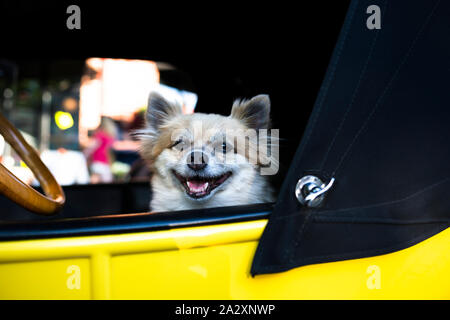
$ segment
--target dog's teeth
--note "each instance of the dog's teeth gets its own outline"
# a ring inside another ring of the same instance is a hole
[[[207,182],[197,182],[187,181],[188,188],[192,191],[190,192],[202,192],[206,191],[209,185],[209,183]]]

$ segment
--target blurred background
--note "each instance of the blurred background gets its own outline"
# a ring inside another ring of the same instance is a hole
[[[193,113],[197,103],[197,96],[191,80],[187,74],[166,63],[147,60],[101,58],[93,57],[80,60],[34,60],[20,59],[16,60],[0,59],[0,112],[8,118],[38,152],[57,180],[63,186],[79,184],[91,184],[142,181],[149,181],[150,174],[138,154],[138,143],[132,136],[133,131],[144,126],[145,114],[149,92],[157,91],[168,99],[180,102],[185,113]],[[25,182],[37,186],[38,182],[27,167],[0,136],[0,162]]]

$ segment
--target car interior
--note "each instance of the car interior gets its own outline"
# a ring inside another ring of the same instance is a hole
[[[148,212],[151,195],[151,190],[149,182],[149,173],[135,150],[114,150],[115,159],[129,164],[133,167],[126,176],[109,183],[94,183],[70,184],[62,186],[67,200],[63,208],[58,214],[51,216],[40,216],[32,213],[4,197],[0,197],[2,212],[1,221],[21,221],[56,220],[68,218],[83,218],[87,217],[117,215]],[[22,60],[14,61],[4,59],[1,64],[4,91],[13,86],[18,91],[20,107],[4,110],[21,132],[34,137],[42,136],[42,128],[36,120],[49,109],[49,114],[54,113],[62,98],[75,92],[74,99],[79,99],[77,92],[82,74],[86,72],[84,60],[60,60],[54,61],[32,60]],[[159,63],[160,83],[170,87],[191,92],[197,92],[197,88],[190,76],[167,63]],[[230,96],[223,100],[228,100],[228,107],[225,102],[203,107],[204,112],[225,114],[230,111],[233,97]],[[42,105],[35,96],[45,89],[52,94],[54,101],[48,106]],[[55,148],[68,143],[55,141],[55,132],[66,133],[59,129],[52,127],[50,148]],[[235,85],[239,87],[240,79],[230,79]],[[3,97],[3,106],[8,106],[8,97]],[[231,217],[237,209],[233,207],[230,213]],[[44,191],[38,186],[34,186],[40,192]],[[221,215],[228,211],[221,209]],[[274,184],[278,183],[276,179],[272,179]],[[253,210],[244,209],[251,214]],[[31,115],[20,115],[27,112]],[[214,209],[210,215],[214,215]]]
[[[287,79],[285,85],[281,86],[276,84],[279,80],[270,70],[258,79],[255,75],[256,70],[250,70],[236,66],[230,69],[228,64],[218,63],[208,71],[205,67],[196,69],[196,65],[182,64],[181,68],[170,63],[157,63],[162,85],[194,93],[199,97],[194,112],[214,113],[228,115],[234,100],[238,98],[247,98],[262,93],[269,94],[272,105],[271,116],[272,128],[280,128],[280,165],[277,175],[269,177],[271,182],[278,192],[303,131],[314,100],[311,93],[305,95],[305,91],[314,85],[316,89],[320,86],[319,75],[308,87],[294,89]],[[3,94],[2,110],[22,132],[33,137],[43,136],[41,123],[39,119],[42,115],[55,113],[61,100],[69,94],[79,100],[79,89],[81,76],[87,74],[85,63],[86,59],[60,59],[56,60],[30,59],[3,59],[1,64],[3,92],[12,86],[17,93],[15,108],[8,109],[8,94]],[[20,226],[25,222],[65,220],[65,219],[110,216],[121,217],[125,214],[148,213],[151,194],[148,173],[144,164],[140,163],[124,177],[111,183],[102,183],[72,184],[63,186],[66,202],[63,208],[58,214],[51,216],[42,216],[32,213],[4,197],[0,197],[0,205],[2,214],[1,223],[23,222]],[[254,217],[255,212],[269,214],[272,204],[259,204],[247,206],[215,208],[202,210],[207,214],[197,211],[172,214],[171,218],[201,222],[203,216],[211,222],[211,216],[221,217],[225,220],[238,216],[242,218]],[[115,158],[132,165],[141,161],[137,151],[115,150]],[[57,148],[67,142],[53,141],[59,137],[57,128],[51,127],[50,147]],[[49,91],[54,99],[47,105],[40,100],[38,95]],[[165,221],[167,213],[149,219]],[[144,170],[144,174],[133,176],[133,171]],[[39,186],[34,186],[38,191],[43,192]],[[286,67],[274,63],[281,69]]]
[[[340,15],[334,15],[330,23],[336,27],[321,31],[319,37],[305,33],[304,40],[312,44],[314,50],[305,50],[288,43],[289,50],[281,52],[272,50],[283,43],[281,38],[266,45],[272,47],[270,56],[251,47],[255,44],[248,44],[248,49],[237,53],[231,44],[226,50],[214,55],[202,50],[198,55],[186,54],[175,54],[168,48],[156,48],[153,54],[144,55],[111,48],[83,53],[51,55],[36,54],[34,58],[15,53],[7,54],[0,59],[0,112],[13,123],[38,150],[45,142],[47,147],[56,149],[73,140],[64,140],[53,123],[53,114],[62,108],[68,96],[78,101],[82,77],[93,77],[86,62],[92,58],[111,59],[121,61],[151,61],[157,65],[160,84],[180,91],[196,93],[195,112],[229,115],[234,100],[252,97],[259,94],[269,94],[271,102],[271,128],[280,129],[279,156],[280,164],[277,174],[269,178],[278,194],[303,133],[331,56],[345,12],[344,6]],[[127,174],[109,183],[72,184],[63,186],[66,199],[63,209],[55,215],[49,216],[36,215],[0,195],[0,225],[7,235],[7,228],[29,229],[35,223],[43,231],[45,223],[62,223],[67,227],[74,224],[74,219],[88,219],[102,223],[109,219],[115,219],[113,224],[120,225],[120,220],[138,216],[155,221],[166,221],[166,227],[176,225],[169,221],[175,216],[179,221],[195,221],[202,223],[232,219],[245,219],[270,214],[273,203],[233,207],[227,207],[169,213],[148,214],[151,191],[145,165],[132,166],[133,162],[139,162],[137,151],[115,150],[115,158],[133,167]],[[77,113],[71,121],[80,121]],[[33,185],[36,190],[42,192],[39,186]],[[27,167],[17,159],[19,166]],[[135,175],[140,178],[133,177],[133,172],[141,172]],[[47,122],[47,130],[43,125]]]

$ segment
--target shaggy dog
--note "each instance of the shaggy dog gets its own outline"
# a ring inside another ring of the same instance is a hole
[[[196,113],[183,115],[181,106],[166,100],[159,94],[153,92],[149,98],[148,109],[146,115],[146,128],[137,132],[141,142],[140,154],[152,170],[151,184],[153,197],[150,203],[150,211],[166,211],[228,206],[270,202],[274,201],[273,191],[261,169],[265,166],[278,163],[274,156],[268,154],[268,146],[275,140],[268,138],[267,132],[270,120],[270,98],[266,95],[259,95],[249,100],[241,101],[237,100],[233,103],[230,116]]]

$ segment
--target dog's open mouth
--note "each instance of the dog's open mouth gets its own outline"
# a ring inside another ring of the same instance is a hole
[[[208,196],[212,191],[222,184],[231,176],[231,172],[228,172],[222,175],[213,177],[202,177],[198,176],[188,177],[184,177],[177,173],[178,172],[173,171],[174,174],[181,183],[185,189],[188,196],[193,198],[198,199]]]

